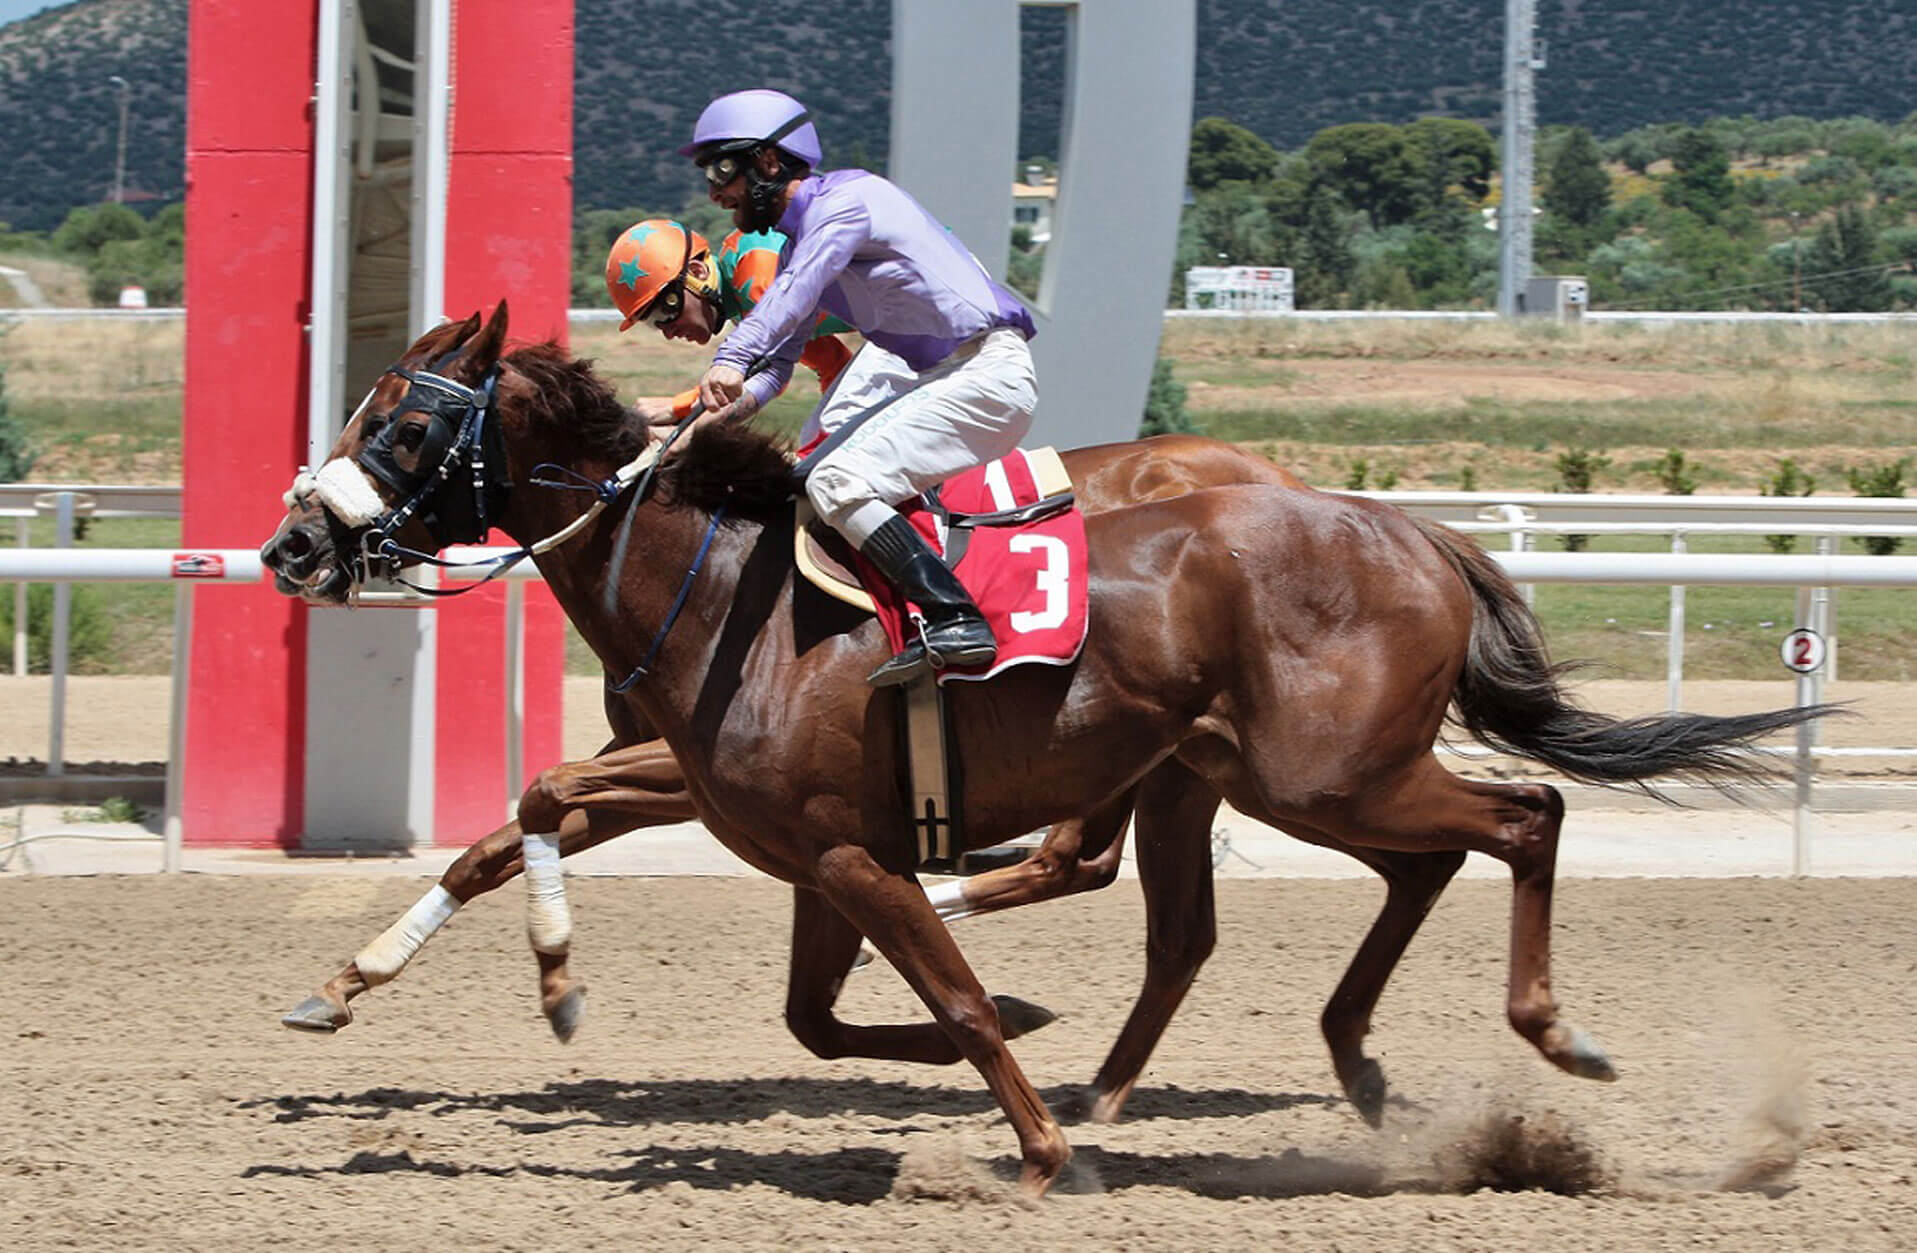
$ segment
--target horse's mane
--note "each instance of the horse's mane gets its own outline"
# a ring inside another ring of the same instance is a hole
[[[668,501],[711,512],[724,505],[730,519],[767,520],[786,510],[793,493],[788,442],[743,422],[709,423],[682,443],[660,469],[657,484]],[[615,386],[596,375],[591,359],[571,357],[553,341],[517,348],[505,360],[533,385],[533,421],[570,434],[583,452],[621,465],[635,457],[648,437],[647,427],[617,399]]]

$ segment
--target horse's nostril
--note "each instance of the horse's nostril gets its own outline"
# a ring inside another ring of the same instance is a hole
[[[295,527],[280,537],[276,543],[269,545],[263,558],[268,566],[295,579],[305,578],[315,567],[315,557],[317,546],[311,533],[306,527]]]

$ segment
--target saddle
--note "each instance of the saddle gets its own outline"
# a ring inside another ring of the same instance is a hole
[[[1074,506],[1071,479],[1055,449],[1049,446],[1021,451],[1030,470],[1038,499],[987,513],[954,512],[944,507],[942,488],[933,488],[920,499],[939,522],[944,544],[940,555],[948,566],[956,568],[969,548],[972,530],[984,526],[1016,526],[1046,518]],[[858,560],[846,540],[819,518],[803,494],[796,499],[795,562],[802,576],[832,597],[870,614],[879,610],[858,573]]]

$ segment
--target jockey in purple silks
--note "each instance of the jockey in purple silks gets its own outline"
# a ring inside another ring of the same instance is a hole
[[[741,231],[776,229],[788,237],[776,281],[720,348],[700,384],[700,399],[714,417],[748,417],[784,387],[821,308],[857,329],[867,341],[806,423],[801,445],[825,444],[805,486],[815,510],[920,608],[919,638],[870,676],[876,686],[907,682],[933,667],[986,665],[997,656],[992,631],[961,584],[895,507],[951,475],[1010,453],[1029,429],[1037,397],[1028,341],[1036,331],[1029,313],[946,228],[901,188],[862,169],[814,173],[822,154],[810,115],[799,102],[779,92],[753,89],[718,98],[700,115],[692,142],[679,150],[703,167],[712,199],[729,210]]]

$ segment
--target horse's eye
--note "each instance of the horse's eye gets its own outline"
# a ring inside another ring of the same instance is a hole
[[[423,443],[425,436],[425,426],[419,423],[409,423],[401,427],[393,442],[401,449],[410,452],[417,451]]]

